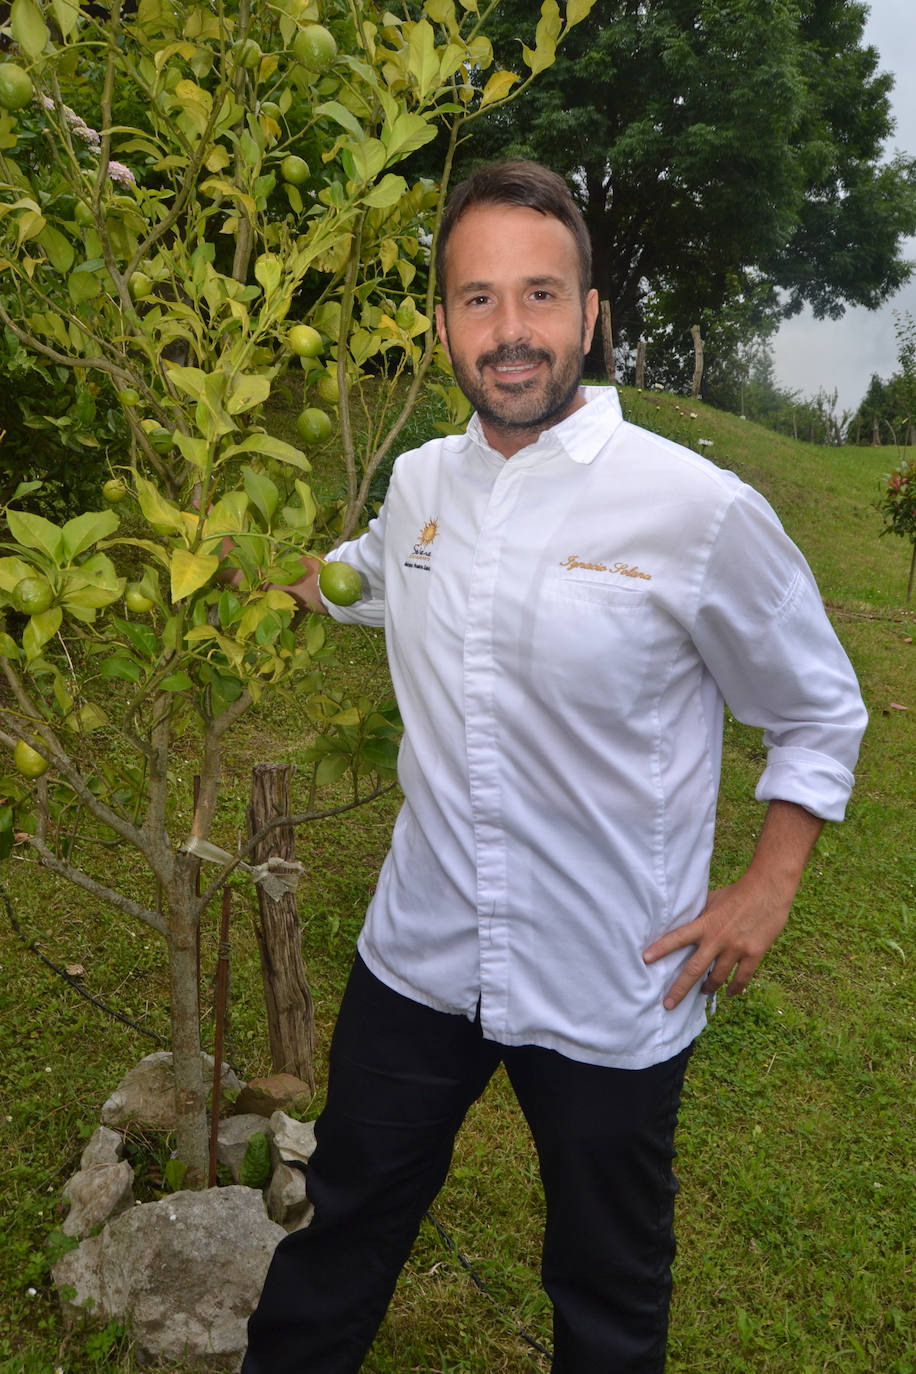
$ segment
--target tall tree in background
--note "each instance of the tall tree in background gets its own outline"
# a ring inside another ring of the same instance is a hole
[[[665,3],[599,0],[552,69],[515,104],[481,121],[463,152],[464,166],[495,156],[531,156],[564,172],[579,195],[595,246],[596,286],[612,305],[615,335],[632,346],[650,324],[655,338],[653,356],[669,342],[671,353],[689,351],[689,327],[700,321],[707,336],[707,363],[715,366],[717,314],[728,301],[730,330],[743,309],[751,329],[810,304],[818,317],[839,317],[848,303],[876,307],[897,290],[910,274],[899,246],[916,228],[916,158],[881,159],[893,125],[888,101],[893,78],[878,71],[878,53],[862,41],[867,6],[847,0],[669,0]],[[526,0],[502,0],[495,30],[496,54],[508,67],[517,62]]]

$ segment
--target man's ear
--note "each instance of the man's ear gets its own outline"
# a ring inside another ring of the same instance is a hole
[[[587,353],[590,348],[599,311],[599,299],[597,289],[591,288],[585,297],[584,310],[583,352]]]
[[[445,310],[443,304],[437,304],[435,308],[435,320],[438,337],[449,360],[451,363],[451,356],[449,348],[447,330]]]

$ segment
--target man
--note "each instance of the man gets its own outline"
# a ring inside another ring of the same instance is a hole
[[[673,1137],[685,1064],[715,990],[742,991],[786,920],[801,873],[824,820],[842,818],[865,717],[853,672],[827,620],[809,570],[764,500],[726,471],[622,420],[613,389],[579,387],[597,312],[586,229],[561,178],[529,162],[484,168],[452,193],[438,240],[438,330],[460,385],[477,409],[465,436],[436,440],[397,461],[384,508],[364,536],[335,552],[360,570],[366,595],[336,619],[385,624],[391,672],[406,727],[398,765],[405,799],[369,911],[332,1045],[327,1101],[308,1174],[314,1221],[279,1244],[251,1330],[244,1374],[343,1374],[360,1368],[423,1216],[446,1175],[457,1127],[502,1061],[535,1137],[547,1207],[542,1279],[554,1305],[555,1374],[655,1374],[664,1367],[673,1251]],[[756,795],[770,805],[750,868],[728,889],[707,893],[721,749],[723,697],[737,717],[764,728],[769,758]],[[313,572],[296,589],[305,604],[320,605]]]

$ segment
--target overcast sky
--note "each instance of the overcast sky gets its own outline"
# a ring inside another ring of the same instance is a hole
[[[774,340],[773,353],[777,384],[808,397],[838,388],[838,411],[857,409],[873,372],[887,380],[897,369],[897,345],[894,329],[894,310],[910,311],[916,317],[916,273],[913,278],[882,310],[848,309],[840,321],[816,321],[807,311],[784,325]],[[895,83],[891,98],[896,125],[888,144],[888,153],[899,151],[916,156],[916,3],[912,0],[872,0],[864,38],[880,53],[880,69],[894,74]],[[916,238],[905,244],[904,257],[916,259]]]

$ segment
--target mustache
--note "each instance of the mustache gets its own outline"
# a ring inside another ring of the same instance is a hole
[[[542,362],[551,363],[554,357],[547,349],[538,349],[520,345],[515,346],[503,346],[480,355],[477,360],[479,370],[486,366],[506,366]]]

